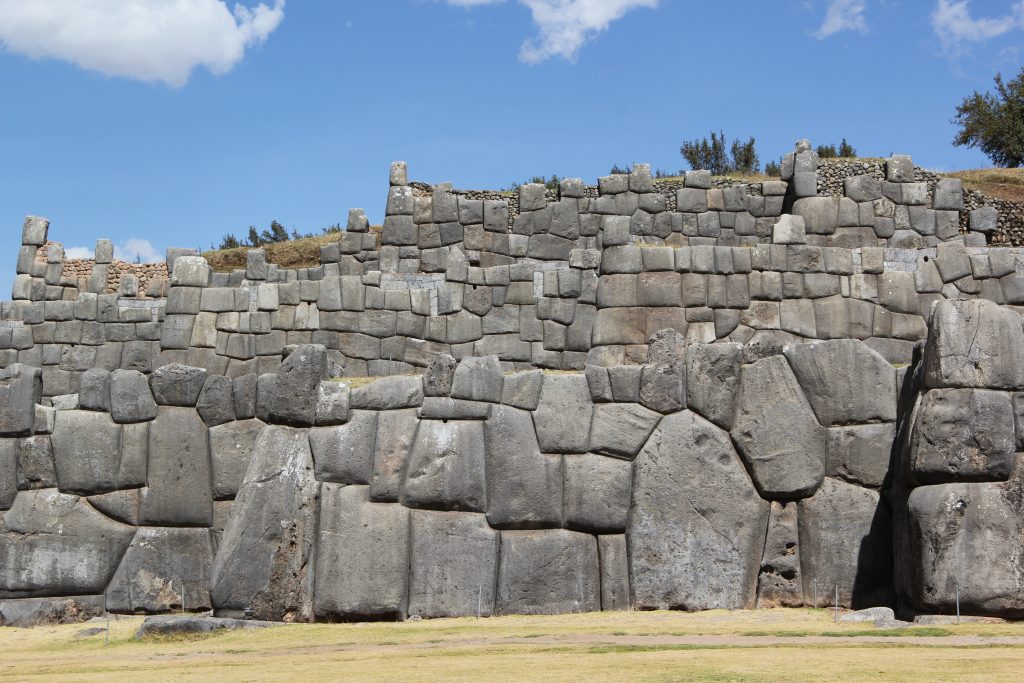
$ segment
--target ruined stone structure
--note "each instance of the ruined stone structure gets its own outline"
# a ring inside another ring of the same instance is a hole
[[[359,209],[316,268],[282,271],[254,249],[243,272],[214,273],[199,255],[171,249],[166,268],[111,274],[111,244],[102,240],[88,268],[67,268],[43,218],[27,219],[12,301],[0,304],[0,623],[100,612],[149,613],[184,609],[267,620],[336,620],[636,609],[823,605],[896,606],[904,613],[953,611],[1008,616],[1024,615],[1024,327],[1024,264],[1019,249],[988,244],[1000,217],[987,207],[966,211],[959,181],[923,177],[906,156],[889,159],[883,173],[843,178],[841,195],[828,195],[808,143],[785,159],[783,180],[717,187],[705,171],[658,183],[644,166],[601,179],[597,189],[566,179],[556,193],[528,184],[512,195],[409,183],[404,163],[392,166],[384,229],[373,232]]]

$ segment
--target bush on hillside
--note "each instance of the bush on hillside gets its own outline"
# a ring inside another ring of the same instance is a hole
[[[1016,78],[1005,84],[1000,73],[995,76],[995,93],[980,94],[976,91],[958,106],[953,121],[961,128],[954,140],[954,145],[978,148],[987,155],[995,166],[1014,168],[1024,166],[1024,67]]]

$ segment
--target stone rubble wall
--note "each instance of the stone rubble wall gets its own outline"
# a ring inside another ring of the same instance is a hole
[[[170,250],[166,285],[123,276],[111,293],[112,247],[101,239],[90,276],[72,278],[43,218],[26,220],[12,301],[0,304],[0,621],[23,623],[58,613],[140,613],[210,609],[227,616],[290,622],[633,609],[830,605],[837,585],[844,608],[894,605],[904,612],[953,611],[958,591],[965,614],[1024,615],[1024,526],[1019,453],[1024,450],[1024,270],[1019,249],[986,244],[998,222],[990,211],[967,211],[967,233],[959,228],[965,200],[958,183],[924,180],[906,157],[842,180],[844,196],[819,194],[819,165],[805,142],[784,163],[785,181],[714,188],[707,173],[692,173],[663,193],[639,164],[630,175],[603,177],[596,192],[568,179],[557,194],[529,184],[513,199],[409,183],[403,163],[392,167],[387,216],[379,241],[359,209],[316,268],[280,270],[253,249],[244,270],[216,274],[194,251]]]

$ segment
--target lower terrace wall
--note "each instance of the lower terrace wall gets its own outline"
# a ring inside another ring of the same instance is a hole
[[[1024,272],[1019,249],[989,244],[999,216],[969,206],[958,183],[925,177],[903,156],[842,180],[843,196],[825,194],[834,180],[802,142],[784,165],[785,182],[716,187],[704,172],[657,187],[644,167],[602,179],[597,190],[568,179],[556,194],[529,184],[512,197],[409,183],[403,163],[393,166],[385,226],[378,237],[358,209],[337,242],[324,247],[319,268],[280,270],[254,249],[244,270],[216,274],[194,251],[170,250],[165,269],[121,270],[102,239],[87,272],[66,261],[44,218],[27,219],[12,301],[0,304],[0,623],[62,612],[208,610],[231,616],[294,621],[632,609],[826,605],[837,585],[844,607],[895,605],[905,613],[953,611],[958,591],[964,612],[1017,617],[1024,611],[1020,454],[1024,403]]]

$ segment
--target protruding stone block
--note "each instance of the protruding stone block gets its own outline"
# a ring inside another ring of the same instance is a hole
[[[600,570],[596,537],[585,534],[559,529],[534,531],[502,531],[500,561],[498,571],[496,612],[500,614],[553,614],[598,611],[600,607]]]

